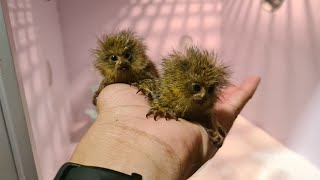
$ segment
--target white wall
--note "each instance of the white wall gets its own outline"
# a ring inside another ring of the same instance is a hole
[[[226,0],[223,4],[221,38],[223,55],[225,60],[230,62],[234,71],[234,77],[236,81],[239,81],[249,74],[259,74],[262,78],[262,82],[252,102],[247,106],[244,112],[245,117],[261,127],[280,141],[309,159],[320,167],[319,156],[311,149],[319,149],[320,142],[317,138],[317,134],[320,127],[320,119],[319,112],[320,100],[315,98],[312,94],[317,94],[319,90],[316,89],[320,82],[320,17],[318,12],[320,8],[320,2],[309,0],[286,0],[281,8],[273,14],[260,9],[260,1],[252,0],[245,0],[241,1],[233,0]],[[313,112],[313,116],[306,114]],[[297,127],[300,135],[297,135]],[[312,103],[314,107],[310,107]]]
[[[41,179],[52,179],[60,166],[68,159],[74,146],[70,138],[71,117],[70,110],[68,83],[64,59],[62,38],[56,5],[56,1],[26,0],[7,0],[8,8],[14,39],[14,57],[17,72],[22,82],[30,117],[30,122],[34,139],[35,147],[34,145],[37,169]]]
[[[161,55],[165,55],[174,48],[177,48],[177,43],[182,35],[186,34],[192,37],[195,43],[211,49],[218,49],[220,42],[219,36],[220,30],[220,16],[221,4],[220,0],[205,0],[201,1],[195,0],[170,0],[164,1],[158,0],[154,1],[146,0],[124,0],[114,1],[94,0],[90,1],[84,0],[61,0],[58,4],[63,35],[65,51],[71,81],[74,82],[83,78],[78,76],[79,72],[93,75],[92,70],[92,64],[93,58],[90,53],[90,49],[95,48],[97,37],[104,33],[111,33],[123,28],[130,28],[136,31],[140,35],[145,38],[150,51],[148,52],[152,59],[156,63],[160,62]]]

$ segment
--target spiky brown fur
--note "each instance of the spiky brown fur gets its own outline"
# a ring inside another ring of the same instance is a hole
[[[217,136],[213,133],[219,132],[217,130],[214,131],[210,130],[215,123],[212,126],[212,114],[214,104],[219,98],[219,94],[222,88],[228,84],[228,78],[229,74],[226,66],[221,65],[214,53],[210,53],[206,50],[202,50],[196,47],[188,47],[185,52],[177,52],[175,51],[163,60],[163,74],[159,81],[157,89],[154,93],[153,98],[154,98],[151,102],[152,107],[146,116],[153,115],[156,120],[157,116],[168,118],[182,118],[191,121],[196,121],[205,127],[212,136]]]
[[[129,30],[123,30],[117,33],[109,35],[105,35],[100,39],[98,39],[98,47],[92,51],[96,59],[94,65],[96,69],[100,72],[103,77],[103,79],[100,85],[93,98],[93,104],[96,105],[96,99],[101,91],[104,87],[110,84],[117,83],[123,83],[139,85],[142,80],[149,79],[153,79],[158,77],[158,73],[154,65],[150,60],[146,54],[146,50],[147,48],[142,39],[136,35],[133,31]]]

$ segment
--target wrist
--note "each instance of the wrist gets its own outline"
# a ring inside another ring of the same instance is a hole
[[[180,179],[183,175],[181,171],[182,164],[175,152],[170,146],[163,143],[155,137],[151,136],[144,132],[131,127],[127,126],[122,123],[115,123],[97,120],[83,138],[77,147],[72,157],[71,162],[91,166],[95,166],[107,168],[128,174],[130,174],[134,172],[142,175],[144,179]]]

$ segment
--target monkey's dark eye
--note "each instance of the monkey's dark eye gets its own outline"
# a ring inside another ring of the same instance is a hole
[[[208,93],[210,94],[214,92],[214,86],[210,86],[208,89]]]
[[[195,92],[199,92],[201,89],[201,85],[194,83],[193,82],[192,87]]]
[[[129,52],[125,52],[123,55],[124,58],[129,60],[130,58],[131,60],[131,53]]]
[[[117,61],[117,59],[118,59],[116,55],[112,55],[110,59],[113,61]]]

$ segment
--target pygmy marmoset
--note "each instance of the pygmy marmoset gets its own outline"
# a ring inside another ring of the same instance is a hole
[[[228,85],[228,80],[229,74],[226,66],[222,65],[218,60],[216,55],[207,51],[193,46],[186,48],[185,52],[179,52],[175,51],[167,57],[163,59],[163,74],[158,81],[156,90],[153,93],[153,99],[151,102],[151,108],[148,113],[147,117],[153,114],[155,121],[158,116],[171,119],[176,119],[181,118],[201,124],[207,131],[214,144],[219,147],[222,145],[225,135],[223,129],[214,118],[213,106],[219,100],[219,96],[222,88]]]
[[[93,104],[96,106],[97,98],[102,89],[108,85],[115,83],[121,83],[132,84],[138,86],[151,79],[158,78],[158,73],[156,67],[148,57],[146,53],[147,48],[142,39],[130,30],[123,30],[117,33],[109,35],[105,35],[100,39],[98,39],[98,47],[93,50],[96,59],[94,65],[97,70],[99,70],[103,78],[98,89],[95,93],[93,99]]]

